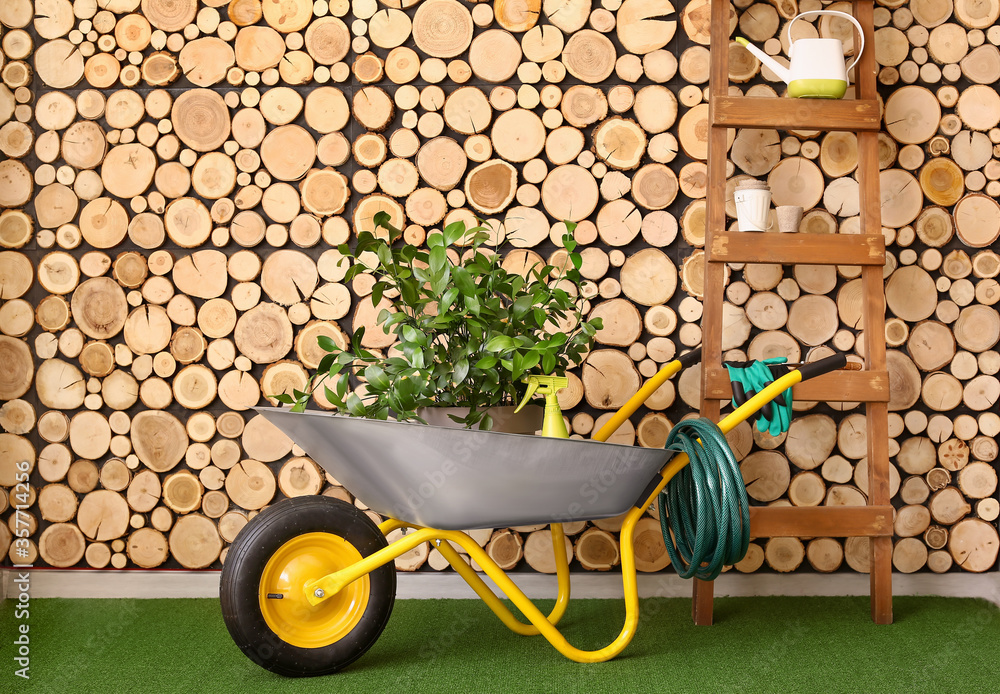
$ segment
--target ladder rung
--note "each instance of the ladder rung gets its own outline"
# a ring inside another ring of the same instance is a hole
[[[750,507],[750,537],[866,537],[891,536],[893,532],[893,506],[822,506],[818,507]]]
[[[744,232],[711,234],[711,243],[707,250],[709,262],[804,264],[818,265],[885,265],[885,244],[882,235],[856,234],[795,234]]]
[[[873,99],[825,100],[763,97],[719,96],[710,99],[710,121],[716,126],[732,127],[773,128],[783,130],[805,130],[878,131],[880,127],[880,114],[878,101]]]
[[[837,371],[816,377],[793,387],[793,399],[803,401],[842,402],[889,402],[889,380],[887,371]],[[731,399],[732,393],[728,372],[725,367],[703,364],[707,380],[706,399],[725,400]]]

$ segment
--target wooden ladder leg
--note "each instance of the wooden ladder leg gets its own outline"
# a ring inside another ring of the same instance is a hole
[[[700,579],[694,579],[692,606],[692,619],[695,624],[701,626],[711,626],[713,622],[714,598],[714,582],[710,581],[704,581]]]
[[[869,473],[869,505],[886,506],[890,505],[888,438],[888,404],[884,402],[868,402],[866,408]],[[881,197],[879,193],[878,136],[873,132],[858,133],[858,173],[862,228],[862,234],[875,235],[881,233]],[[871,617],[876,624],[892,623],[892,539],[890,535],[870,538],[870,589]],[[884,331],[885,304],[883,279],[879,267],[865,267],[862,272],[862,283],[865,296],[864,317],[864,331],[867,336],[880,336]],[[856,69],[856,88],[860,98],[877,98],[876,72],[877,68],[873,50],[863,53]],[[863,28],[867,45],[874,47],[874,6],[865,0],[853,0],[852,9],[854,15]],[[867,340],[866,369],[880,371],[887,369],[885,342],[880,339]]]
[[[892,568],[892,537],[877,537],[871,539],[871,571],[870,576],[871,610],[872,620],[877,624],[889,624],[893,623]]]
[[[714,582],[694,578],[692,600],[692,619],[695,624],[701,626],[711,626],[713,622],[714,598]],[[717,422],[719,420],[720,406],[718,401],[703,401],[700,415]],[[712,363],[710,353],[719,351],[721,339],[711,343],[705,342],[703,348],[703,364]],[[721,266],[709,264],[706,270],[706,281],[714,274],[721,274]],[[714,327],[721,332],[721,324]],[[719,286],[721,289],[721,277],[718,277]],[[706,291],[706,298],[713,292]],[[715,344],[714,350],[707,346]],[[722,360],[720,356],[716,356],[716,361]],[[721,307],[721,296],[718,300]]]
[[[887,402],[868,403],[867,410],[867,419],[869,442],[869,505],[890,505],[888,462]],[[870,586],[871,618],[877,624],[890,624],[893,620],[892,595],[892,556],[893,548],[891,536],[871,537],[870,544]]]
[[[726,222],[724,197],[720,198],[720,192],[725,190],[725,173],[728,148],[726,128],[710,127],[708,146],[708,189],[706,217],[706,232],[708,237],[723,230]],[[729,90],[729,40],[727,31],[717,30],[716,27],[727,27],[731,5],[727,0],[712,0],[711,12],[713,28],[711,34],[711,61],[709,115],[710,122],[714,122],[713,106],[717,98],[727,95]],[[722,325],[721,310],[705,312],[702,323],[702,393],[700,415],[716,422],[719,420],[720,404],[718,400],[706,399],[708,366],[721,365]],[[724,299],[724,263],[711,263],[710,250],[706,242],[703,304],[721,309]],[[693,589],[692,616],[696,625],[712,625],[713,619],[714,583],[695,579]]]

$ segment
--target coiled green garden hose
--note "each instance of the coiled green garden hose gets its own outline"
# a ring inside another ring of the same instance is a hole
[[[671,430],[665,446],[667,450],[687,453],[691,462],[675,475],[658,498],[661,529],[670,558],[678,574],[683,578],[697,577],[703,580],[714,580],[725,566],[734,564],[743,559],[748,550],[750,533],[749,507],[744,480],[729,444],[716,424],[706,418],[683,420]]]

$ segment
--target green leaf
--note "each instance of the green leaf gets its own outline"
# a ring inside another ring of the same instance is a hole
[[[534,302],[534,297],[531,295],[525,295],[518,298],[514,303],[512,307],[512,312],[515,319],[521,319],[531,308]],[[542,312],[543,319],[544,321],[544,312]],[[541,311],[541,309],[536,309],[536,311]]]
[[[518,352],[514,352],[511,356],[511,380],[516,381],[521,377],[525,370],[523,363],[524,361],[522,356]]]
[[[542,357],[542,366],[543,372],[547,374],[552,373],[556,366],[557,360],[556,356],[550,353],[546,354]]]
[[[411,306],[415,305],[419,300],[419,292],[415,282],[401,282],[398,287],[400,291],[402,300],[404,304]]]
[[[441,246],[436,247],[431,249],[429,256],[429,266],[432,272],[436,274],[440,272],[447,264],[447,252],[445,247]]]
[[[426,253],[421,252],[419,247],[407,245],[399,250],[399,257],[409,263],[411,263],[414,259],[418,258],[425,262],[426,262]]]
[[[425,335],[411,325],[403,325],[400,332],[402,337],[405,341],[417,344],[425,344]]]
[[[475,365],[476,369],[486,370],[494,367],[499,361],[496,357],[488,355],[478,360]]]
[[[544,326],[549,318],[543,309],[539,308],[534,308],[533,313],[533,317],[537,326]]]
[[[381,245],[376,249],[376,254],[380,263],[384,266],[390,266],[394,265],[391,248],[386,245]]]
[[[443,231],[444,240],[445,244],[449,246],[452,245],[463,238],[466,233],[466,227],[464,221],[459,220],[446,226]]]
[[[328,387],[324,386],[326,398],[332,404],[339,410],[345,409],[346,405],[343,400],[342,397]]]
[[[469,362],[465,357],[457,361],[454,368],[453,381],[455,385],[461,384],[466,378],[469,372]]]
[[[293,404],[294,401],[291,395],[285,394],[270,395],[269,397],[281,403],[286,404]]]
[[[383,325],[387,329],[407,319],[408,318],[406,314],[400,311],[395,311],[391,312],[385,309],[379,315],[378,323]]]
[[[441,294],[441,298],[439,302],[439,309],[443,311],[451,307],[459,295],[457,288],[453,287],[449,287]]]
[[[364,372],[365,378],[373,389],[381,391],[388,389],[392,384],[381,367],[373,364],[367,367]]]
[[[431,293],[436,296],[441,296],[449,288],[448,285],[450,278],[450,271],[446,266],[435,278],[431,283]]]
[[[386,287],[385,283],[381,282],[377,282],[373,285],[372,292],[372,303],[377,306],[381,302],[383,295],[383,293]]]
[[[354,333],[351,338],[352,347],[355,352],[360,352],[362,349],[361,342],[365,333],[365,327],[361,325]]]
[[[417,349],[412,350],[411,365],[417,369],[423,369],[427,367],[427,362],[425,359],[423,350]]]
[[[331,353],[324,356],[319,363],[317,367],[316,373],[319,374],[326,372],[336,363],[336,355]]]
[[[471,314],[476,315],[480,314],[481,306],[480,301],[478,297],[474,295],[469,295],[465,297],[464,304],[466,308]]]
[[[346,406],[349,412],[354,416],[364,416],[365,412],[365,408],[363,403],[357,394],[352,392],[348,396],[346,402]]]
[[[532,351],[525,356],[521,366],[526,372],[538,365],[540,358],[540,354],[536,351]]]
[[[466,326],[471,337],[475,338],[477,341],[481,341],[485,334],[483,325],[477,321],[471,319]]]
[[[320,348],[328,352],[337,352],[341,351],[339,346],[334,341],[332,338],[326,335],[318,335],[317,341]]]
[[[563,246],[571,253],[576,249],[577,245],[574,234],[575,230],[578,226],[576,222],[564,221],[563,223],[567,230],[562,237]]]
[[[452,271],[452,276],[454,277],[456,285],[461,293],[466,296],[474,294],[476,287],[475,283],[470,275],[469,271],[465,268],[457,265]]]
[[[505,335],[496,335],[488,341],[485,347],[486,350],[492,352],[502,352],[514,349],[516,345],[513,339]]]
[[[414,268],[413,275],[415,279],[422,283],[431,282],[434,278],[434,274],[427,268]]]

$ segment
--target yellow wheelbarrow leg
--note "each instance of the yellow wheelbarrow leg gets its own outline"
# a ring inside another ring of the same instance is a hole
[[[515,633],[525,636],[539,635],[540,631],[531,624],[526,624],[519,620],[494,593],[478,574],[458,553],[449,543],[444,542],[436,547],[505,626]],[[545,618],[547,622],[553,625],[557,624],[565,613],[570,597],[570,579],[568,563],[564,551],[560,553],[556,548],[562,548],[564,544],[564,536],[561,524],[551,524],[557,570],[558,590],[556,603],[549,615]],[[487,554],[485,555],[498,571],[502,571]],[[485,566],[477,559],[481,566]]]
[[[566,611],[570,597],[570,582],[569,565],[565,550],[565,538],[562,523],[552,523],[550,528],[556,568],[558,589],[556,604],[549,616],[547,621],[554,625],[558,623]]]
[[[638,597],[636,581],[633,541],[635,524],[642,515],[643,510],[633,508],[627,517],[621,531],[623,580],[626,604],[626,621],[618,637],[606,647],[595,651],[587,651],[575,648],[490,557],[485,551],[469,538],[467,544],[460,539],[461,533],[442,532],[442,539],[459,542],[488,575],[535,627],[562,655],[576,662],[603,662],[616,656],[626,647],[633,637],[638,623]],[[492,598],[506,611],[506,607],[491,593]],[[493,610],[502,618],[501,611]]]
[[[449,543],[436,544],[438,549],[460,575],[508,628],[521,635],[538,635],[538,629],[530,624],[523,623],[509,610],[480,577],[459,555]],[[566,611],[570,596],[570,579],[568,563],[564,552],[555,552],[558,582],[557,602],[547,619],[552,624],[557,624]],[[312,582],[305,586],[306,594],[312,593],[311,604],[317,604],[324,599],[333,595],[338,583],[343,587],[367,572],[351,571],[350,575],[340,572]],[[439,531],[423,529],[405,522],[390,518],[378,526],[385,536],[399,528],[407,527],[425,531],[420,541],[408,541],[404,552],[396,552],[398,543],[413,536],[408,534],[382,551],[390,560],[419,545],[421,541],[442,539],[434,534]],[[564,536],[561,524],[552,524],[553,548],[564,546]],[[379,557],[376,564],[370,567],[369,571],[388,562]],[[323,597],[317,598],[315,592],[317,588],[323,591]],[[464,533],[460,533],[470,542],[477,545]],[[375,560],[377,553],[368,559]]]

